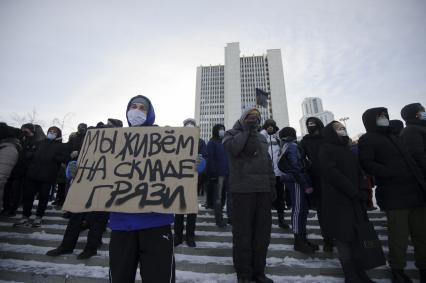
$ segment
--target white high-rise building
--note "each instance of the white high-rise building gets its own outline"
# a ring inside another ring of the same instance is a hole
[[[324,112],[323,108],[322,101],[320,98],[316,97],[308,97],[303,100],[302,105],[302,109],[303,115],[301,119],[300,120],[299,119],[302,136],[306,135],[307,134],[306,121],[309,117],[316,117],[320,119],[323,123],[325,126],[329,123],[334,120],[334,115],[332,112],[325,110]]]
[[[270,118],[275,120],[280,128],[284,127],[289,125],[288,113],[281,53],[280,49],[275,49],[267,50],[265,54],[257,56],[240,56],[240,52],[239,43],[229,43],[225,48],[225,64],[212,66],[197,66],[196,89],[195,118],[200,128],[200,132],[201,138],[207,141],[212,135],[212,129],[214,125],[219,123],[225,125],[226,129],[230,129],[240,117],[243,111],[256,106],[262,112],[262,122]],[[266,92],[270,93],[267,107],[263,107],[256,104],[256,87]]]

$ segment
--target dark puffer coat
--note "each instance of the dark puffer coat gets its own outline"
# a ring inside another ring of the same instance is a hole
[[[45,139],[35,144],[36,150],[29,164],[26,176],[29,179],[47,183],[54,184],[56,180],[61,164],[61,163],[69,161],[69,150],[67,145],[62,143],[62,135],[60,129],[56,128],[59,132],[58,136],[55,140],[51,140]]]
[[[403,146],[401,141],[391,134],[390,127],[378,127],[376,124],[376,118],[379,113],[383,112],[387,113],[387,108],[373,108],[366,111],[363,115],[363,122],[367,132],[359,140],[359,156],[361,164],[366,173],[375,177],[377,186],[376,191],[376,197],[379,207],[383,210],[387,210],[400,209],[425,206],[426,204],[424,177],[411,156]]]
[[[323,228],[329,236],[341,241],[351,241],[355,240],[355,225],[366,217],[366,212],[365,205],[362,204],[364,193],[361,191],[366,189],[357,156],[352,153],[346,141],[341,140],[334,131],[332,122],[325,127],[322,131],[324,142],[319,153],[319,161],[321,164],[322,196],[321,200],[323,219]]]
[[[272,192],[275,188],[275,176],[273,172],[272,163],[268,151],[266,138],[261,134],[255,130],[249,131],[243,127],[243,121],[251,109],[243,114],[241,118],[237,121],[232,129],[227,131],[223,140],[223,144],[228,154],[230,174],[229,184],[230,192],[235,193]]]
[[[401,136],[405,147],[411,155],[415,161],[417,165],[422,171],[423,175],[426,176],[426,120],[421,120],[416,117],[416,113],[424,109],[419,102],[405,106],[401,111],[401,115],[406,122],[407,126],[402,132]]]

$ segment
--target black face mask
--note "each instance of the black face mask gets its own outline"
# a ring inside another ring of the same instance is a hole
[[[316,133],[314,132],[318,130],[318,126],[314,125],[316,126],[307,126],[308,133],[311,134]]]

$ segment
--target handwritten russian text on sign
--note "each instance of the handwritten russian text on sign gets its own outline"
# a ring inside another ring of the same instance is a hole
[[[63,209],[72,212],[97,211],[108,211],[133,213],[139,212],[182,213],[194,213],[198,212],[197,193],[197,181],[198,175],[195,168],[198,151],[199,132],[198,128],[140,127],[118,128],[94,129],[88,130],[79,155],[77,172],[67,196]]]

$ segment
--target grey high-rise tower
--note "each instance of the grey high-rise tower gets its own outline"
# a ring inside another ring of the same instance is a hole
[[[252,107],[256,107],[262,112],[262,122],[270,117],[275,120],[280,128],[284,127],[289,125],[289,121],[284,80],[283,68],[280,49],[275,49],[267,50],[265,54],[257,56],[240,56],[240,52],[239,43],[229,43],[225,48],[225,65],[201,66],[197,67],[196,90],[195,118],[201,130],[200,134],[202,139],[207,140],[211,137],[213,126],[218,123],[224,124],[226,129],[230,129],[239,118],[244,110]],[[256,104],[256,88],[257,88],[269,93],[267,107],[260,106]]]

